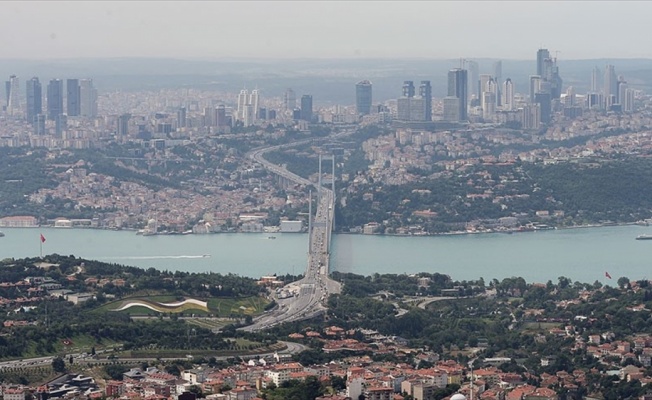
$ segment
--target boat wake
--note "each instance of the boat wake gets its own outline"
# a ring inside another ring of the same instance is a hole
[[[97,257],[98,259],[111,260],[146,260],[169,259],[194,259],[209,258],[210,256],[208,253],[203,255],[177,255],[163,256],[165,255],[157,256],[130,256],[108,257]]]

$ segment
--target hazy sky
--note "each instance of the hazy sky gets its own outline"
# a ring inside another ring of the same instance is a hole
[[[566,1],[522,1],[450,1],[357,1],[198,1],[119,1],[111,2],[93,1],[3,2],[0,17],[0,57],[5,59],[18,58],[133,57],[216,58],[220,57],[289,58],[335,57],[340,58],[365,57],[479,58],[532,59],[540,45],[559,52],[559,59],[652,57],[649,26],[652,2]]]

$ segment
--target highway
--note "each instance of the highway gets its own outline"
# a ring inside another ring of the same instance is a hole
[[[326,302],[330,294],[341,292],[341,284],[329,278],[330,248],[332,225],[334,214],[334,195],[332,190],[322,187],[317,189],[318,199],[317,208],[311,229],[310,236],[307,267],[303,278],[284,287],[281,293],[291,293],[290,297],[277,299],[278,306],[253,320],[253,324],[241,329],[247,331],[259,331],[283,323],[311,318],[327,311]],[[271,172],[298,184],[309,186],[314,186],[312,182],[264,159],[263,155],[267,152],[298,145],[308,143],[314,139],[308,139],[288,144],[269,147],[252,151],[247,155],[250,159],[259,163]]]

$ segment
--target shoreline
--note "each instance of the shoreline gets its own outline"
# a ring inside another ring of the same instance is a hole
[[[535,227],[523,229],[524,228],[478,231],[458,231],[435,233],[411,234],[381,233],[375,233],[367,234],[360,232],[343,232],[345,231],[332,232],[335,234],[350,235],[373,236],[404,237],[426,237],[449,236],[479,235],[482,234],[504,234],[527,233],[542,231],[599,228],[617,226],[648,226],[649,224],[638,221],[634,222],[627,222],[579,225],[571,226],[547,226],[544,228],[537,228]],[[268,232],[264,231],[256,232],[246,232],[238,231],[226,232],[222,231],[218,232],[199,233],[189,232],[162,232],[146,235],[138,235],[141,230],[134,228],[118,228],[84,227],[83,226],[71,227],[58,227],[50,225],[41,225],[39,226],[11,227],[0,227],[0,233],[3,229],[7,230],[18,229],[45,229],[68,230],[87,230],[136,232],[137,236],[177,236],[198,235],[196,236],[223,234],[279,234],[283,233],[290,234],[307,234],[307,231],[297,232]]]

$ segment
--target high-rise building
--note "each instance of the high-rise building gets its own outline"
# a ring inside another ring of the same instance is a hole
[[[177,112],[177,128],[186,128],[187,111],[185,107],[181,107]]]
[[[403,95],[403,97],[410,98],[414,97],[415,95],[415,89],[413,81],[404,81],[402,89]]]
[[[55,120],[57,116],[64,113],[63,106],[64,89],[63,88],[63,81],[59,79],[51,79],[47,87],[47,117],[51,120]]]
[[[243,109],[243,116],[242,114],[243,125],[246,127],[252,126],[254,122],[255,118],[255,110],[251,104],[246,104]]]
[[[511,111],[515,109],[514,104],[514,86],[511,79],[507,78],[503,84],[502,97],[502,109],[506,111]]]
[[[80,93],[80,87],[78,79],[67,79],[66,84],[66,108],[68,116],[78,116],[81,114]]]
[[[45,135],[46,131],[45,128],[46,116],[43,114],[37,114],[34,118],[33,124],[34,132],[35,135]]]
[[[55,134],[57,138],[61,138],[63,136],[63,132],[67,130],[67,115],[65,114],[58,114],[55,118]]]
[[[362,80],[356,84],[356,111],[358,115],[367,115],[371,113],[372,99],[372,83],[367,80]]]
[[[537,68],[536,75],[543,77],[545,76],[546,63],[547,62],[545,61],[550,59],[550,54],[548,50],[549,49],[539,49],[537,52]]]
[[[621,101],[622,109],[623,112],[633,112],[634,110],[634,102],[635,90],[631,88],[626,88],[624,92],[624,97]]]
[[[491,77],[483,89],[481,100],[482,114],[484,120],[488,121],[492,120],[495,114],[496,104],[496,94],[497,86],[495,81]]]
[[[618,87],[617,78],[614,65],[607,65],[605,69],[604,76],[603,94],[605,103],[605,108],[609,109],[612,105],[617,103]]]
[[[227,126],[226,108],[225,105],[221,104],[217,106],[216,119],[216,125],[219,127],[223,127]]]
[[[292,111],[296,109],[296,97],[295,93],[292,89],[288,88],[285,93],[284,96],[284,106],[285,110],[289,110]]]
[[[237,118],[241,120],[242,118],[243,120],[244,110],[245,106],[248,104],[249,100],[249,95],[247,90],[246,89],[242,89],[239,94],[237,100]]]
[[[123,114],[118,117],[117,124],[117,136],[120,137],[128,136],[129,132],[129,121],[132,115],[128,114]]]
[[[93,83],[92,79],[82,79],[79,81],[80,89],[80,115],[84,117],[91,117],[89,118],[97,117],[97,98],[98,100],[97,90],[93,87]]]
[[[258,117],[259,103],[260,98],[259,97],[259,93],[258,89],[253,89],[249,97],[248,105],[252,106],[254,111],[250,114],[254,120]]]
[[[443,117],[444,121],[456,122],[460,120],[459,114],[460,108],[460,98],[453,96],[448,96],[443,99]]]
[[[617,104],[619,104],[622,106],[625,97],[625,93],[628,88],[627,82],[625,80],[623,76],[619,76],[617,84],[618,89],[617,90],[618,95],[617,96]]]
[[[467,70],[459,68],[449,70],[448,77],[448,97],[457,97],[459,100],[459,111],[458,113],[459,121],[468,121],[467,113],[468,91],[467,93],[468,75]]]
[[[590,91],[593,93],[598,93],[600,89],[599,83],[600,81],[600,69],[596,66],[595,66],[592,71],[591,80]]]
[[[541,82],[542,81],[541,76],[537,75],[532,75],[531,77],[530,75],[529,100],[530,104],[534,104],[535,102],[535,97],[536,93],[540,92]]]
[[[432,121],[432,90],[430,81],[425,80],[420,82],[419,91],[419,95],[423,100],[423,120],[428,121]]]
[[[573,86],[569,86],[566,91],[566,95],[564,98],[564,108],[568,108],[572,107],[576,105],[576,95]]]
[[[26,118],[29,123],[35,123],[36,116],[42,113],[42,86],[37,77],[34,77],[26,82]]]
[[[535,94],[535,101],[539,106],[540,114],[540,122],[546,124],[550,122],[552,114],[551,103],[551,94],[547,92],[539,92]]]
[[[469,101],[473,97],[479,100],[480,96],[479,77],[479,66],[478,62],[474,61],[467,61],[468,79],[467,87],[468,89]]]
[[[7,95],[7,99],[6,110],[8,115],[16,116],[21,115],[22,118],[22,115],[19,92],[20,89],[19,84],[19,78],[15,75],[11,75],[9,79],[6,83]]]
[[[500,108],[502,101],[501,95],[502,91],[501,83],[502,81],[502,61],[499,60],[495,62],[493,66],[494,68],[494,80],[496,84],[496,106]]]
[[[312,95],[303,95],[301,98],[301,107],[300,116],[302,120],[307,121],[312,121],[313,107],[313,100]]]
[[[429,81],[421,81],[419,88],[419,95],[415,97],[415,89],[413,81],[404,81],[402,92],[403,96],[397,100],[397,119],[402,121],[417,122],[423,122],[432,121],[432,89]]]

